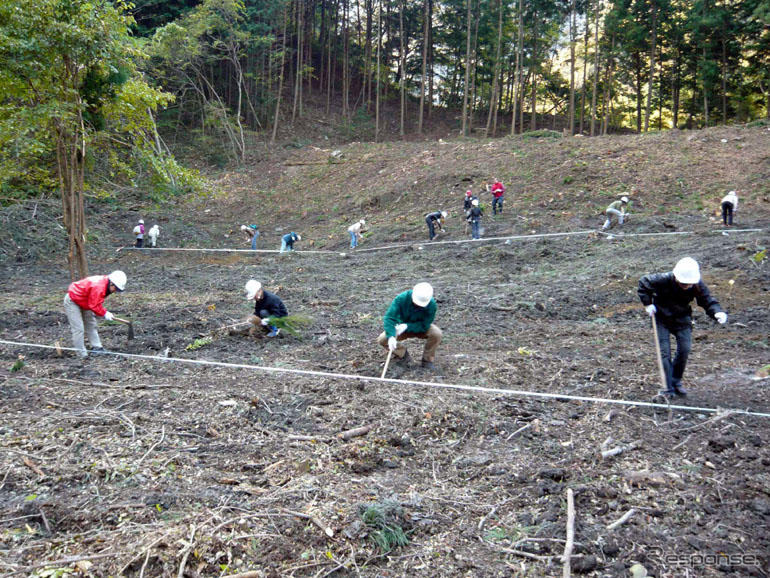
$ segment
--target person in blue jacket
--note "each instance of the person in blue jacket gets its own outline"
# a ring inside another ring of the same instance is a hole
[[[264,290],[260,282],[252,279],[245,284],[246,297],[248,301],[255,301],[254,315],[250,316],[248,320],[252,325],[250,331],[250,335],[255,335],[260,325],[268,330],[267,337],[275,337],[279,335],[280,331],[276,326],[269,323],[269,318],[275,318],[286,317],[288,314],[286,307],[280,298],[273,293]]]
[[[280,252],[293,251],[293,246],[295,241],[301,241],[301,236],[294,232],[290,232],[282,237],[282,242]]]
[[[256,250],[256,246],[257,240],[260,234],[257,224],[250,224],[249,226],[241,225],[240,229],[244,232],[250,242],[252,250]]]

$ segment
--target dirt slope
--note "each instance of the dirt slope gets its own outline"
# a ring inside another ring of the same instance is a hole
[[[114,351],[188,359],[190,364],[135,358],[92,358],[84,364],[52,351],[0,345],[0,574],[41,575],[42,563],[95,576],[217,576],[252,571],[252,576],[561,576],[568,488],[574,491],[576,515],[574,572],[592,576],[624,576],[638,563],[655,576],[765,576],[768,568],[770,501],[768,418],[701,411],[666,410],[438,388],[411,383],[384,383],[193,364],[199,360],[379,377],[385,355],[374,343],[390,299],[422,279],[434,284],[439,307],[436,323],[445,331],[434,373],[391,365],[387,374],[404,380],[651,402],[658,387],[651,328],[634,292],[641,274],[667,270],[683,254],[700,260],[709,287],[731,316],[722,328],[697,312],[683,405],[770,411],[762,367],[770,363],[770,275],[767,262],[751,259],[768,245],[768,232],[719,234],[712,215],[724,190],[735,187],[741,194],[740,227],[767,227],[770,172],[770,134],[766,127],[589,139],[518,138],[490,141],[350,145],[330,164],[330,151],[307,149],[215,177],[217,194],[170,209],[143,211],[148,222],[161,218],[163,246],[246,247],[236,227],[247,220],[261,224],[260,248],[277,248],[280,233],[296,229],[304,238],[296,247],[334,249],[332,255],[113,251],[125,242],[135,211],[95,211],[100,230],[91,265],[95,273],[120,267],[129,274],[128,291],[107,301],[109,310],[135,318],[138,338],[128,343],[125,326],[101,326],[103,344]],[[462,191],[496,175],[509,186],[504,215],[485,219],[486,236],[592,229],[601,225],[600,210],[621,191],[631,190],[634,202],[626,233],[694,231],[692,235],[622,238],[587,235],[469,244],[428,245],[422,215],[432,208],[451,210],[446,241],[463,239],[459,208]],[[3,265],[0,310],[0,340],[70,343],[61,304],[68,274],[59,264]],[[196,338],[248,315],[241,287],[252,276],[280,295],[291,311],[315,319],[300,339],[288,336],[273,340],[226,333],[195,349]],[[344,226],[363,215],[372,229],[361,248],[414,240],[404,249],[349,254]],[[406,533],[409,543],[385,553],[375,540],[375,512]],[[369,434],[344,440],[337,434],[367,424]],[[19,372],[10,370],[19,353],[26,356]],[[607,527],[633,509],[632,517],[613,529]],[[603,459],[600,452],[618,447],[626,451]],[[409,347],[419,360],[421,343]]]

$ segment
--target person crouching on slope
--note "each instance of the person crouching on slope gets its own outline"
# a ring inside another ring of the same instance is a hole
[[[679,259],[672,272],[647,275],[641,278],[638,285],[638,295],[648,314],[655,319],[667,389],[659,393],[668,397],[687,395],[681,383],[692,344],[692,310],[690,304],[693,300],[721,325],[727,322],[727,316],[702,280],[698,263],[690,257]],[[671,333],[675,336],[677,344],[676,354],[672,363],[670,339]]]
[[[74,346],[79,357],[86,358],[88,354],[84,342],[84,332],[87,336],[93,353],[97,354],[105,352],[98,335],[95,316],[103,317],[106,321],[111,321],[114,317],[112,313],[106,311],[103,304],[107,296],[116,292],[122,292],[125,288],[127,280],[126,274],[122,271],[117,270],[105,276],[90,276],[70,284],[63,302],[65,312],[70,326]]]
[[[276,326],[269,324],[269,318],[275,318],[286,317],[288,314],[286,307],[279,297],[273,293],[264,290],[260,282],[252,279],[247,282],[245,286],[246,296],[247,300],[255,302],[255,307],[254,314],[247,319],[252,325],[249,332],[252,336],[256,335],[258,328],[264,327],[267,332],[267,337],[275,337],[279,335],[280,331]]]
[[[394,353],[396,363],[406,365],[411,360],[407,349],[401,342],[410,338],[416,338],[426,340],[421,365],[425,369],[433,369],[436,350],[442,339],[442,330],[433,323],[437,310],[437,305],[433,295],[433,287],[428,283],[422,282],[415,285],[413,289],[405,291],[396,296],[385,314],[383,321],[384,331],[378,336],[378,344]]]

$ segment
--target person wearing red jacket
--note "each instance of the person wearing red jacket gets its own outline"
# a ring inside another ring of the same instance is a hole
[[[500,181],[495,178],[493,178],[494,183],[491,187],[490,191],[493,196],[493,201],[492,206],[494,215],[498,214],[498,207],[499,209],[499,213],[502,214],[503,204],[505,189],[504,185]]]
[[[111,321],[115,316],[104,308],[104,301],[106,297],[115,292],[122,292],[125,288],[127,277],[123,271],[117,270],[108,275],[86,277],[69,285],[67,293],[64,298],[64,309],[68,319],[72,335],[73,345],[79,357],[86,358],[88,354],[84,342],[84,333],[87,333],[92,352],[97,353],[104,352],[97,330],[95,316],[103,317],[106,321]]]

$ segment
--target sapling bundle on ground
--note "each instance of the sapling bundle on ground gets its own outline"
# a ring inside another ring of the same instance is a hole
[[[293,314],[281,317],[269,317],[267,320],[269,325],[271,325],[296,337],[300,337],[300,330],[309,326],[312,324],[313,320],[310,316],[299,314]]]

